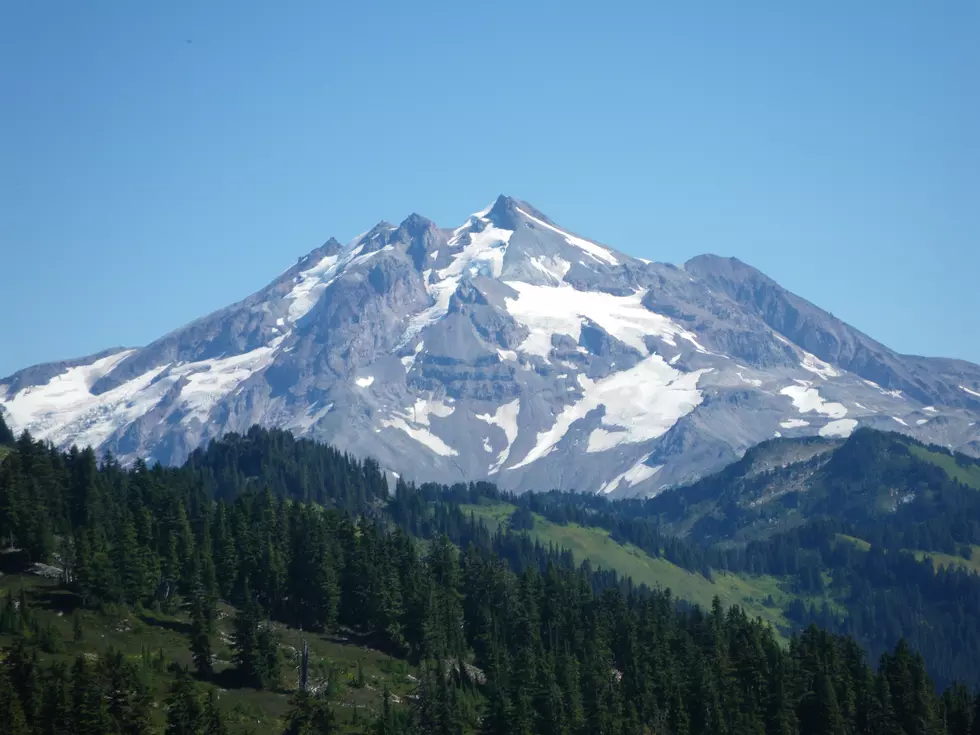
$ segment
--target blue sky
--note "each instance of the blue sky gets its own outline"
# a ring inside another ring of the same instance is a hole
[[[493,3],[151,2],[11,2],[0,6],[0,250],[1,376],[35,362],[77,356],[115,345],[139,345],[259,288],[332,234],[343,241],[382,219],[398,221],[415,210],[445,225],[457,225],[502,192],[527,200],[565,227],[641,257],[677,263],[702,252],[735,255],[897,350],[980,360],[980,5],[974,2],[875,1],[847,2]]]

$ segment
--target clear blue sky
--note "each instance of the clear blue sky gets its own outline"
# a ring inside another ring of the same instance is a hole
[[[0,5],[0,287],[0,376],[36,362],[87,354],[112,345],[139,345],[259,288],[332,234],[343,241],[382,219],[397,221],[414,211],[453,226],[503,192],[529,201],[564,226],[641,257],[677,263],[704,251],[736,256],[898,350],[980,360],[980,3],[893,0],[819,3],[755,2],[301,2],[65,0],[58,2],[11,2]]]

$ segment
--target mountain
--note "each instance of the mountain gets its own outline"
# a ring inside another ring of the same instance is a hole
[[[30,367],[0,381],[0,410],[10,426],[61,446],[89,444],[128,460],[141,456],[176,465],[203,442],[258,423],[326,441],[357,456],[370,456],[407,478],[449,482],[490,478],[504,488],[545,490],[554,488],[624,495],[648,494],[704,476],[741,457],[748,448],[775,436],[847,437],[857,426],[895,430],[972,455],[980,454],[980,366],[961,361],[900,355],[781,287],[740,261],[705,254],[681,266],[646,262],[572,234],[527,203],[503,196],[455,229],[445,229],[414,213],[398,225],[382,222],[345,245],[332,238],[249,298],[187,325],[140,349],[110,349],[93,357]]]
[[[902,534],[910,537],[904,547],[957,554],[964,545],[980,545],[980,459],[923,444],[904,434],[859,428],[848,439],[816,437],[770,439],[748,450],[740,460],[689,485],[673,488],[648,499],[624,499],[616,504],[616,516],[628,520],[640,518],[654,521],[659,532],[702,547],[737,548],[769,539],[808,524],[832,522],[852,535],[880,543],[884,532],[893,545]],[[554,494],[555,502],[539,495],[538,508],[544,503],[577,504],[594,512],[610,512],[602,500],[571,494]]]

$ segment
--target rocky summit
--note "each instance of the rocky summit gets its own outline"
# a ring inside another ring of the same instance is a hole
[[[571,233],[525,202],[503,196],[452,230],[413,214],[398,225],[382,223],[345,245],[331,238],[256,294],[136,349],[112,349],[90,357],[30,367],[0,381],[0,410],[11,427],[63,447],[91,445],[129,462],[139,457],[175,464],[209,439],[259,424],[326,441],[357,456],[371,456],[406,479],[450,482],[488,479],[513,490],[569,489],[618,495],[648,495],[716,470],[773,436],[847,437],[858,426],[897,431],[966,453],[980,455],[980,366],[957,360],[899,355],[737,260],[704,254],[680,266],[644,261]]]

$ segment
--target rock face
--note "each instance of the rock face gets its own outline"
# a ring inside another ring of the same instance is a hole
[[[258,423],[321,439],[358,455],[369,455],[409,479],[453,482],[488,478],[507,488],[523,490],[571,489],[620,495],[651,494],[717,469],[773,435],[845,437],[859,425],[899,431],[976,455],[980,450],[980,366],[960,361],[899,355],[795,295],[744,263],[705,254],[679,266],[644,262],[565,231],[530,205],[504,196],[454,229],[443,229],[415,214],[397,226],[383,222],[345,246],[331,239],[248,299],[200,319],[140,349],[112,349],[92,357],[27,368],[0,382],[0,409],[10,426],[62,446],[91,444],[129,461],[139,456],[174,464],[208,439]]]

